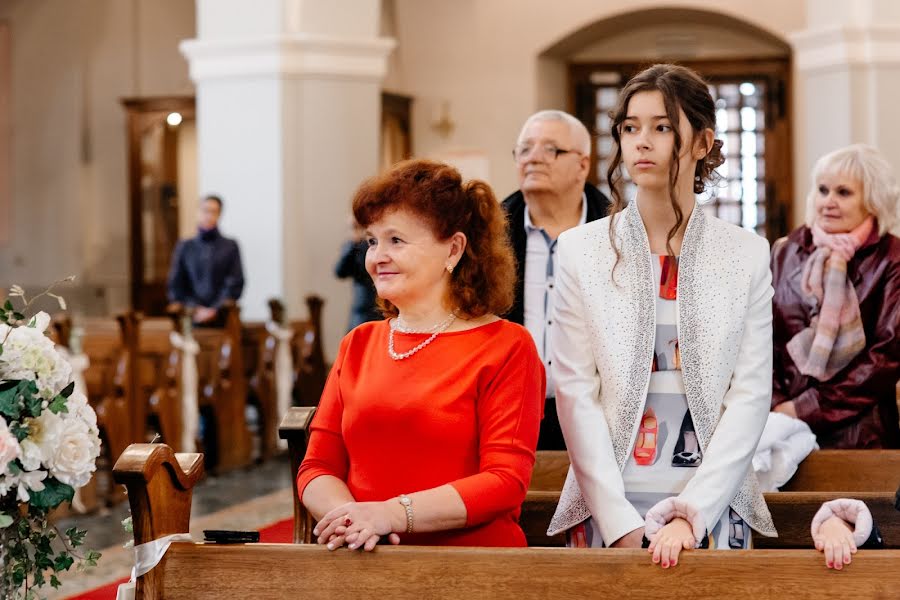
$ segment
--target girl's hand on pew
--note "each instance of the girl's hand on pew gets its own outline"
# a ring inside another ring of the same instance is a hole
[[[682,549],[688,550],[694,548],[696,544],[691,525],[688,521],[680,517],[676,517],[662,528],[659,532],[652,537],[648,552],[652,553],[652,563],[660,563],[663,568],[677,565],[678,557]]]
[[[852,528],[842,519],[836,516],[831,516],[820,526],[819,533],[814,540],[817,551],[824,552],[826,567],[841,570],[845,564],[851,564],[851,555],[857,551]]]

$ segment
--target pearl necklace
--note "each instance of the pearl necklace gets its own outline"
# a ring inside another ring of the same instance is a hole
[[[390,328],[388,344],[388,352],[391,358],[396,361],[402,360],[411,356],[430,344],[441,333],[447,330],[457,317],[455,312],[449,315],[446,319],[423,332],[416,331],[401,323],[399,317],[390,323]],[[410,350],[404,353],[397,353],[394,349],[394,334],[396,330],[402,333],[426,333],[431,332],[430,337]]]

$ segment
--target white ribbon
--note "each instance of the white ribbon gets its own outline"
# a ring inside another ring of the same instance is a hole
[[[182,429],[181,442],[179,452],[196,452],[196,442],[199,432],[198,374],[196,357],[200,349],[198,344],[192,336],[183,336],[173,330],[170,334],[170,344],[181,352],[181,377],[182,395],[181,399]]]
[[[267,321],[266,330],[276,341],[274,364],[274,370],[276,389],[277,422],[280,424],[292,405],[293,369],[293,364],[290,346],[290,342],[294,334],[292,329],[284,327],[273,321]],[[287,449],[287,441],[279,438],[276,443],[281,450]]]
[[[146,543],[134,546],[135,564],[129,582],[122,584],[118,587],[116,600],[135,600],[135,583],[137,578],[145,574],[157,566],[172,542],[193,542],[190,534],[182,533],[168,535]]]

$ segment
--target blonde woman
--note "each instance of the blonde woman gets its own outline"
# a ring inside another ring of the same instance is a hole
[[[774,354],[773,409],[806,421],[816,435],[821,448],[900,448],[900,428],[894,390],[900,376],[900,239],[889,232],[897,226],[900,193],[890,165],[876,149],[865,145],[853,145],[823,156],[813,168],[813,184],[807,199],[808,213],[807,222],[773,247],[772,264],[774,287]]]

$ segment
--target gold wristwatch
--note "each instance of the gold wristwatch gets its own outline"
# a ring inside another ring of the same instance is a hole
[[[412,500],[408,496],[404,494],[400,494],[398,498],[399,503],[404,507],[406,514],[407,524],[406,529],[406,533],[413,533],[413,515]]]

